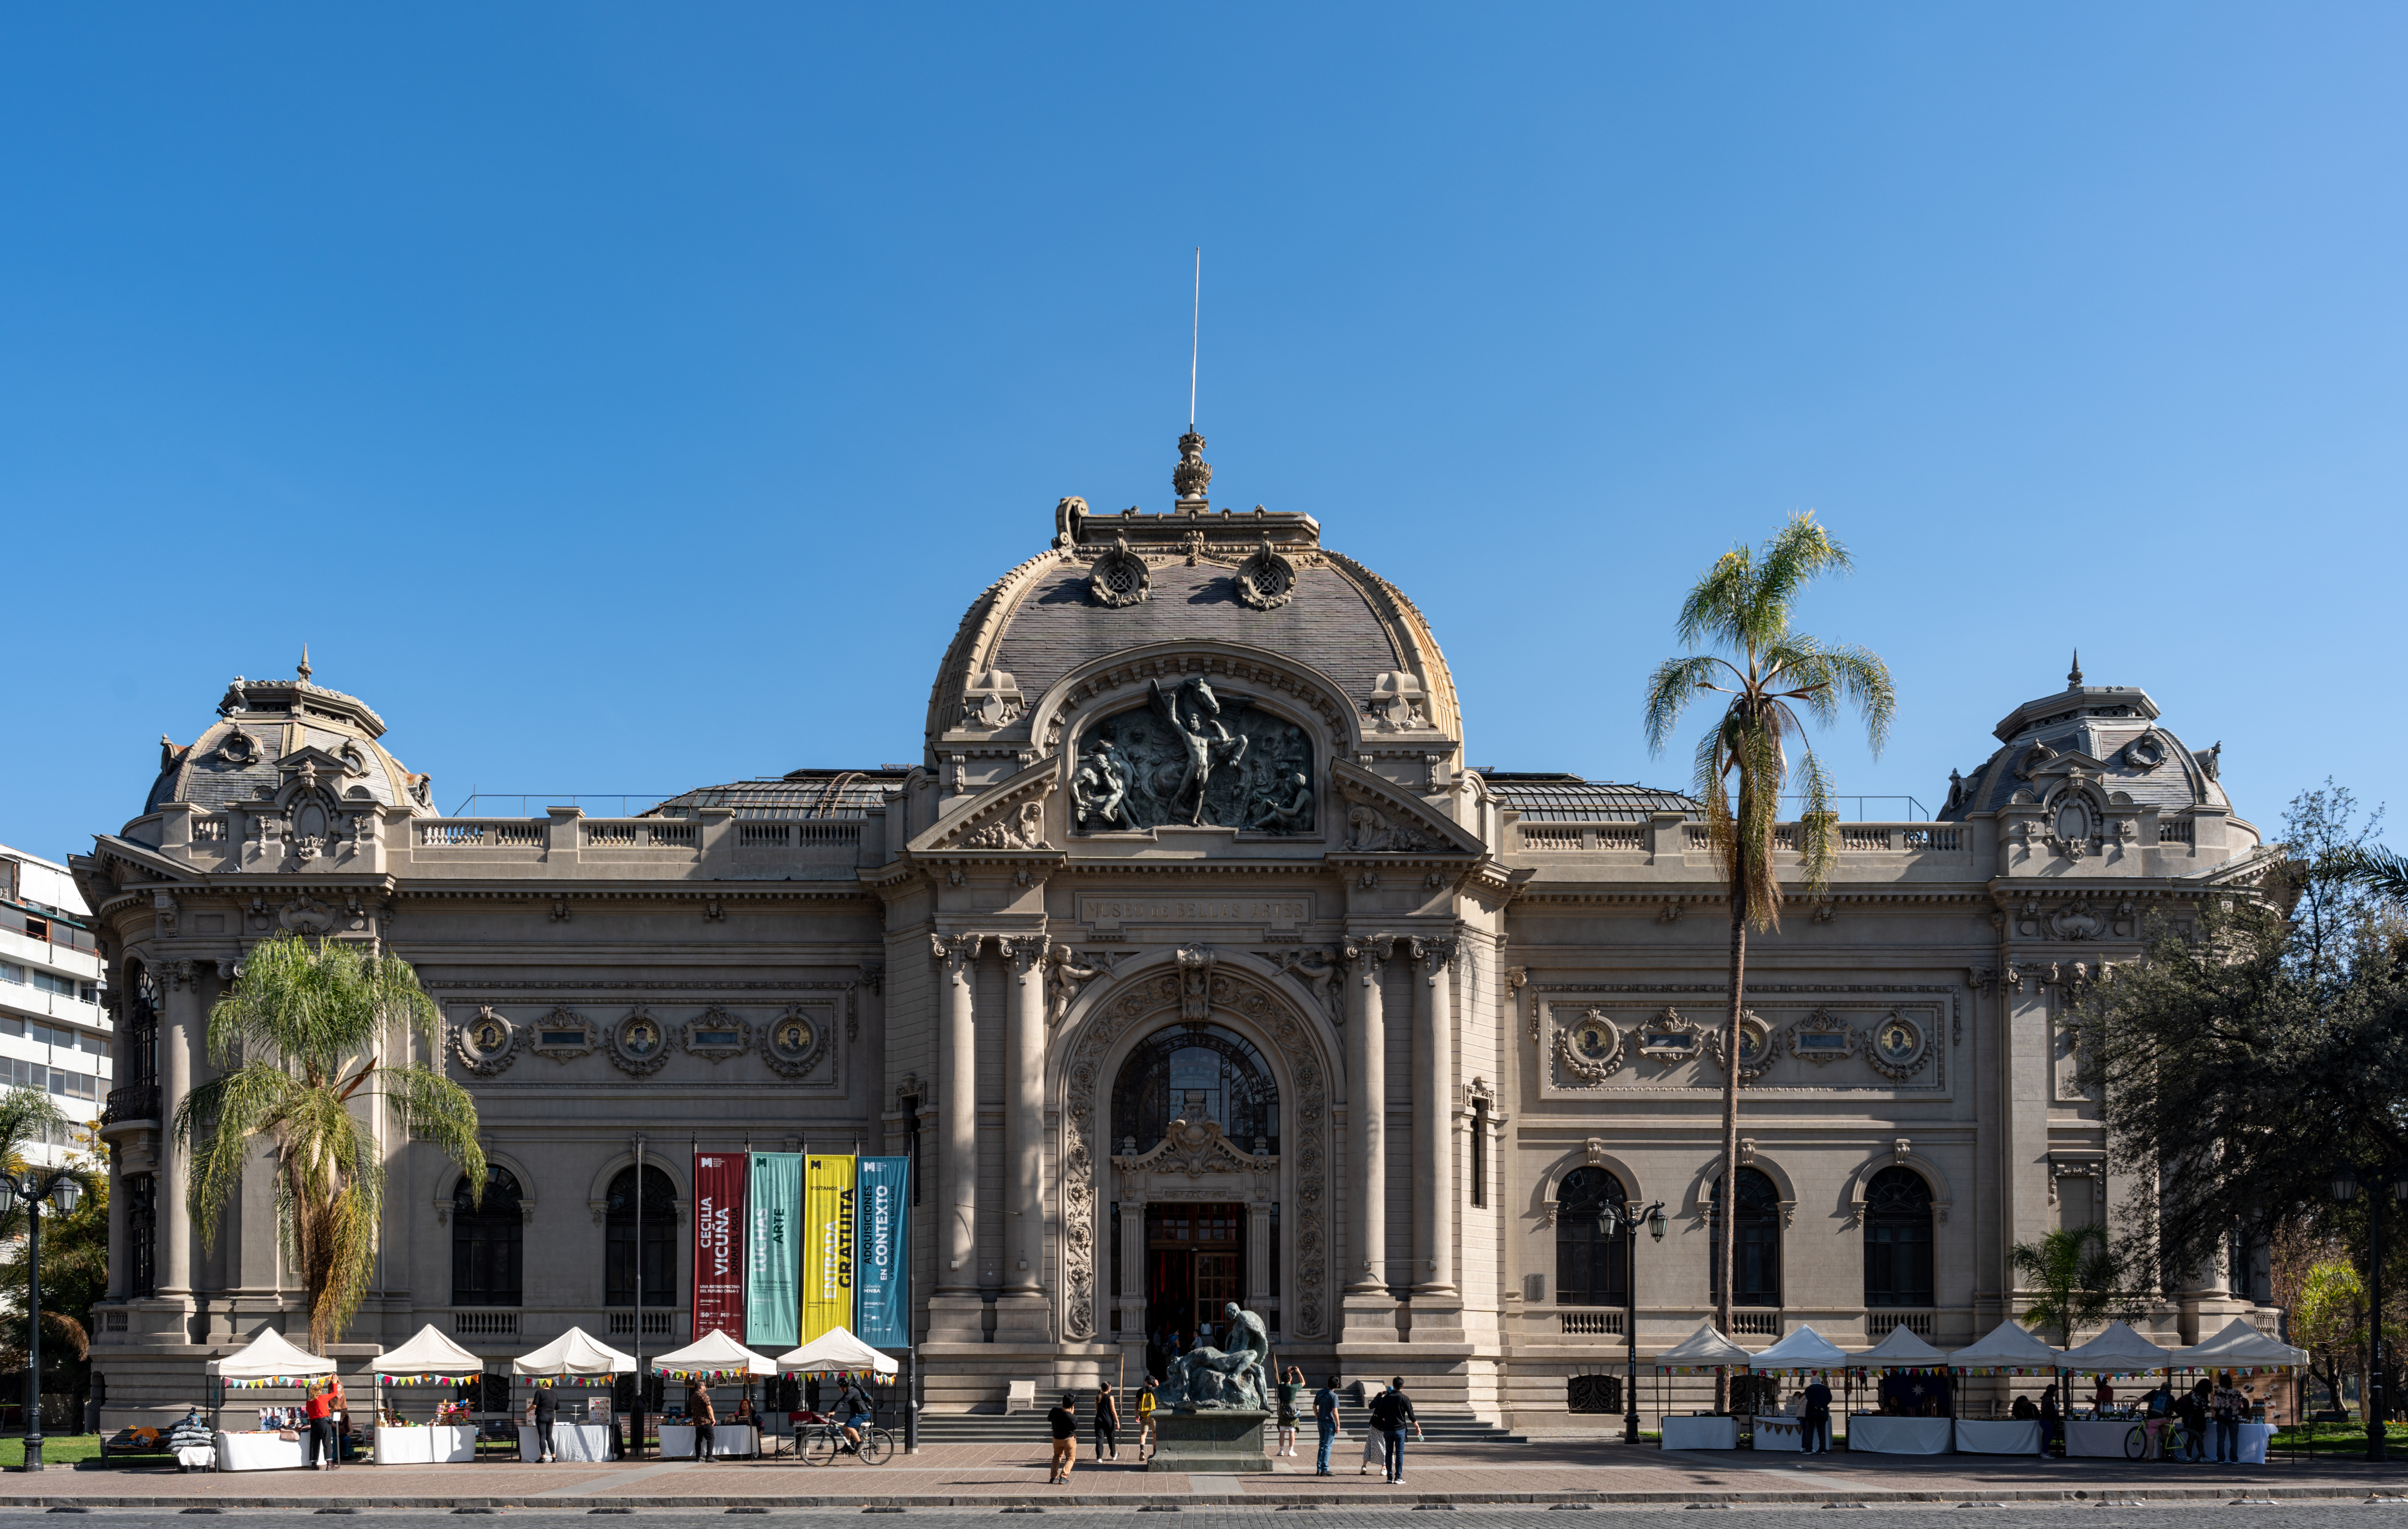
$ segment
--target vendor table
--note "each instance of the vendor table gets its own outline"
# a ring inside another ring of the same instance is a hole
[[[1847,1442],[1850,1451],[1910,1454],[1944,1454],[1949,1450],[1952,1419],[1857,1413],[1847,1419]]]
[[[757,1430],[746,1425],[720,1424],[713,1429],[713,1457],[752,1457],[759,1452]],[[694,1458],[695,1451],[695,1430],[694,1426],[663,1423],[658,1431],[661,1459]]]
[[[216,1468],[221,1471],[239,1471],[303,1468],[305,1461],[303,1440],[283,1438],[279,1433],[242,1432],[236,1433],[220,1432],[215,1435]]]
[[[1667,1416],[1660,1420],[1662,1448],[1668,1450],[1734,1450],[1738,1448],[1737,1420],[1727,1416]]]
[[[1802,1448],[1802,1426],[1800,1418],[1781,1414],[1756,1415],[1751,1423],[1751,1448],[1760,1450],[1797,1452]]]
[[[421,1426],[380,1425],[374,1432],[374,1464],[395,1464],[474,1462],[477,1432],[473,1427],[451,1425]]]
[[[2038,1455],[2041,1445],[2041,1422],[2036,1420],[2008,1420],[1997,1421],[1957,1420],[1955,1426],[1956,1447],[1960,1452]]]
[[[554,1458],[561,1463],[607,1461],[610,1453],[612,1428],[599,1424],[585,1424],[558,1421],[553,1424]],[[522,1460],[532,1463],[540,1459],[539,1435],[533,1426],[521,1425],[519,1435]]]
[[[2146,1437],[2143,1420],[2135,1419],[2070,1420],[2065,1425],[2067,1457],[2128,1459],[2143,1457],[2140,1449],[2129,1444],[2135,1435]]]

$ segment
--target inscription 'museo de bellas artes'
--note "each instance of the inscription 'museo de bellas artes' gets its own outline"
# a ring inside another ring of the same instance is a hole
[[[1081,900],[1082,919],[1092,924],[1224,922],[1252,924],[1293,924],[1312,918],[1311,899],[1299,898],[1199,898],[1179,899],[1127,898],[1085,898]]]

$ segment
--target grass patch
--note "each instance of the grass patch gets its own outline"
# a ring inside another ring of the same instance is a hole
[[[2272,1435],[2271,1447],[2277,1450],[2303,1450],[2312,1453],[2363,1454],[2368,1443],[2367,1429],[2358,1421],[2344,1423],[2326,1423],[2281,1429]],[[2408,1424],[2387,1423],[2383,1434],[2387,1450],[2408,1450]]]
[[[99,1457],[102,1435],[95,1434],[45,1435],[43,1456],[46,1468],[61,1466],[71,1468],[82,1462],[95,1460]],[[0,1469],[20,1470],[23,1463],[23,1439],[22,1435],[0,1436]]]

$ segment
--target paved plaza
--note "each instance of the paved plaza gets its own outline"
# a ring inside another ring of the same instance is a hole
[[[837,1510],[896,1506],[914,1514],[1040,1506],[1049,1510],[1174,1508],[1225,1517],[1238,1510],[1461,1510],[1529,1504],[1530,1510],[1728,1505],[2076,1504],[2087,1510],[2127,1499],[2167,1505],[2245,1498],[2288,1502],[2398,1497],[2408,1507],[2408,1463],[2329,1462],[2224,1467],[1970,1456],[1922,1457],[1685,1452],[1587,1442],[1409,1449],[1406,1484],[1393,1488],[1347,1465],[1334,1478],[1314,1478],[1308,1458],[1276,1460],[1273,1473],[1249,1476],[1153,1474],[1134,1465],[1082,1463],[1068,1486],[1047,1486],[1042,1446],[939,1445],[879,1467],[852,1463],[815,1468],[786,1460],[700,1464],[687,1461],[536,1465],[508,1463],[403,1467],[347,1466],[339,1471],[179,1474],[168,1468],[50,1469],[37,1478],[11,1472],[0,1485],[0,1512],[68,1505],[128,1508],[210,1506],[451,1509],[465,1507],[581,1513],[599,1508]]]

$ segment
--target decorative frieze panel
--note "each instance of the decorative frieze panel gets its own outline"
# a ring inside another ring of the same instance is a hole
[[[1963,989],[1939,986],[1870,986],[1829,988],[1753,984],[1742,1023],[1741,1077],[1751,1089],[1770,1091],[1941,1091],[1946,1087],[1945,1055]],[[1721,1092],[1725,1055],[1718,990],[1701,987],[1534,984],[1528,988],[1533,1033],[1541,1043],[1541,1097],[1575,1098],[1611,1089],[1703,1095]],[[1681,1007],[1646,999],[1683,993],[1700,1017],[1693,1018]]]

